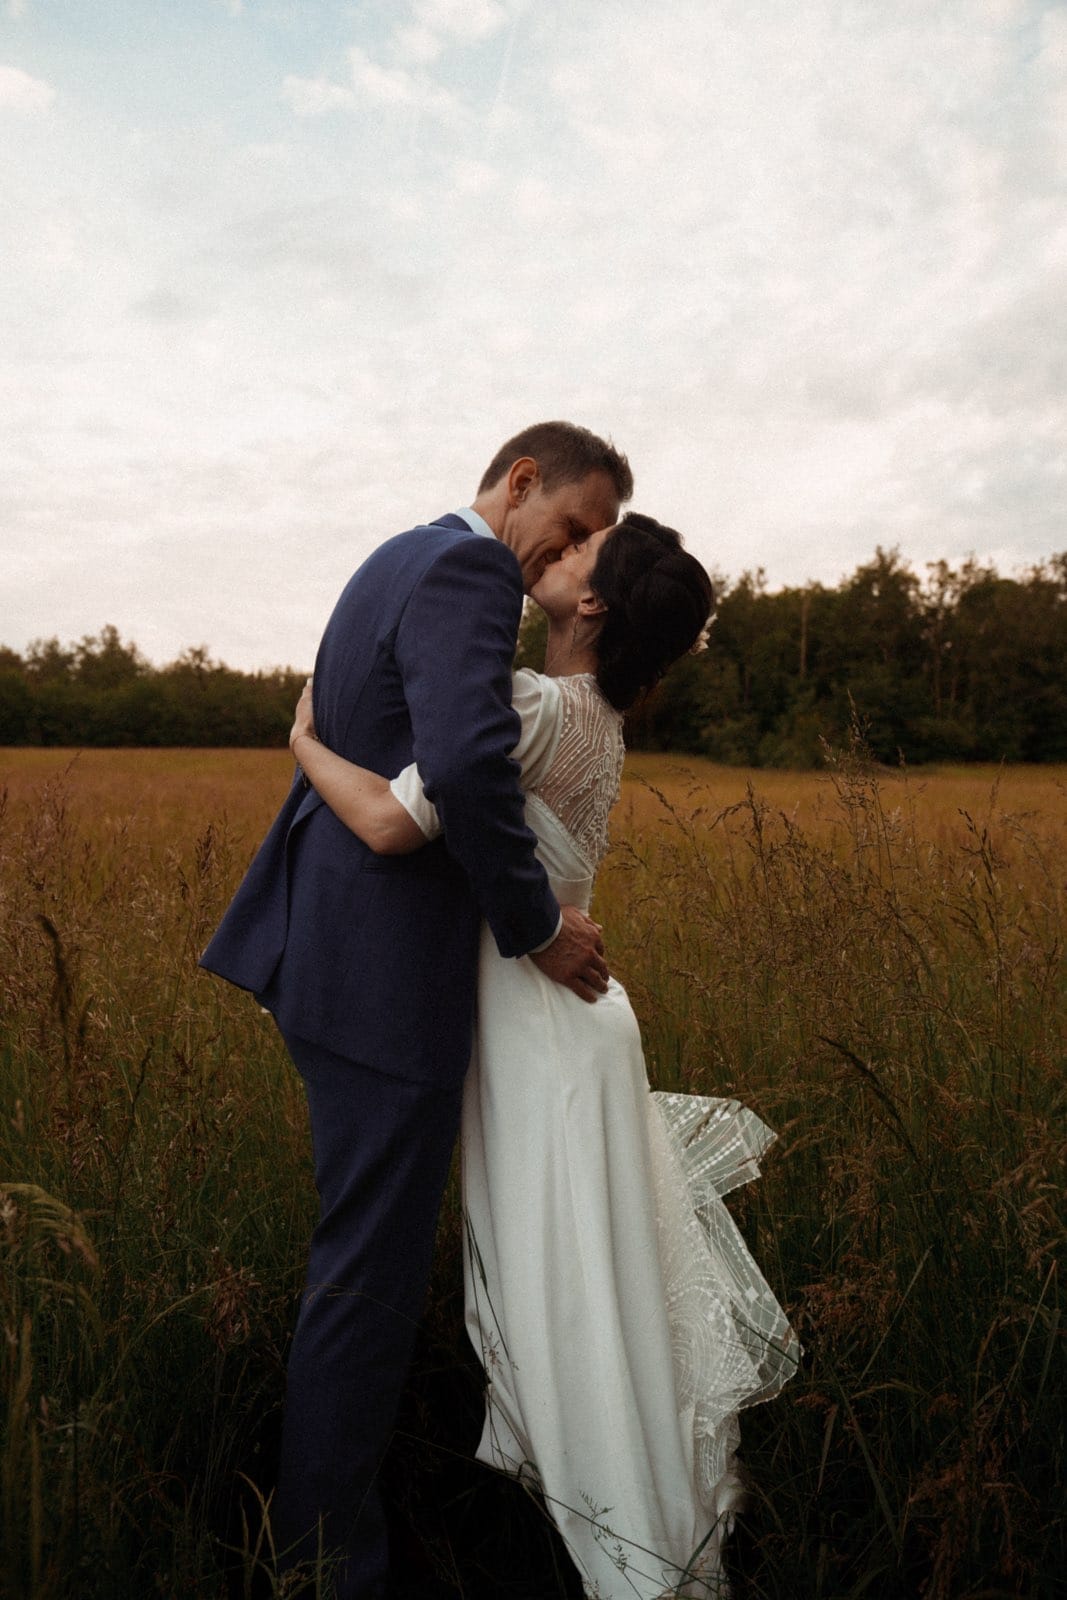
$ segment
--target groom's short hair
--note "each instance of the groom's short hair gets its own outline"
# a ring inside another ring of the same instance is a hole
[[[620,502],[628,501],[633,493],[633,477],[627,458],[612,445],[585,428],[565,421],[548,421],[527,427],[504,444],[493,458],[478,487],[479,494],[493,488],[518,458],[529,457],[536,460],[543,490],[552,491],[563,485],[581,481],[592,472],[605,472],[611,480]]]

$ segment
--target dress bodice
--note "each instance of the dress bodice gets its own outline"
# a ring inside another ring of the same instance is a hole
[[[621,715],[606,701],[591,673],[554,678],[522,668],[513,678],[513,704],[520,718],[521,733],[512,755],[522,768],[522,785],[527,794],[527,822],[539,840],[539,853],[552,879],[567,884],[569,903],[583,903],[571,892],[576,881],[586,876],[590,890],[593,874],[607,850],[609,816],[619,793],[624,753]],[[411,765],[391,781],[392,790],[429,840],[441,831],[435,810],[423,792],[417,768]]]
[[[605,700],[592,675],[584,674],[549,680],[558,688],[558,736],[552,756],[544,773],[528,782],[524,771],[524,787],[553,812],[566,829],[591,872],[595,871],[608,848],[608,819],[619,794],[624,753],[621,715]]]

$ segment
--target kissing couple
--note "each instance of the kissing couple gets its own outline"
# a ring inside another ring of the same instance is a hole
[[[290,738],[299,765],[289,794],[201,963],[249,991],[272,1013],[307,1090],[320,1214],[291,1352],[273,1530],[281,1570],[319,1573],[334,1600],[386,1600],[389,1550],[376,1476],[392,1428],[428,1283],[435,1226],[457,1131],[462,1135],[466,1324],[486,1374],[486,1413],[478,1458],[529,1483],[559,1528],[590,1597],[613,1600],[725,1594],[721,1546],[740,1497],[734,1457],[739,1409],[775,1394],[797,1366],[797,1341],[721,1200],[752,1175],[773,1134],[737,1102],[650,1093],[637,1024],[623,988],[610,977],[590,901],[624,762],[623,713],[703,639],[713,603],[712,583],[676,533],[648,516],[618,514],[633,488],[626,457],[583,427],[547,421],[519,432],[491,460],[470,506],[387,540],[350,579],[328,623]],[[525,592],[544,610],[549,629],[544,672],[511,671]]]

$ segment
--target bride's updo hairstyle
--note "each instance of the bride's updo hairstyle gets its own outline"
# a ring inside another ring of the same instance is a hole
[[[607,608],[596,646],[598,658],[597,683],[607,700],[620,712],[629,709],[639,697],[652,689],[671,664],[696,644],[715,604],[712,583],[700,563],[683,549],[680,534],[650,517],[631,511],[602,544],[588,583]]]

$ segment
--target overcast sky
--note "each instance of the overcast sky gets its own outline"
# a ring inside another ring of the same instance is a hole
[[[495,447],[526,422],[561,415],[611,435],[635,467],[635,505],[679,526],[698,555],[729,577],[763,566],[770,585],[837,582],[884,544],[914,563],[975,553],[1009,576],[1063,548],[1067,441],[1067,5],[1059,0],[191,0],[0,0],[0,641],[20,650],[34,637],[77,638],[112,622],[158,664],[199,643],[234,666],[309,665],[334,597],[358,561],[385,536],[467,501]]]

